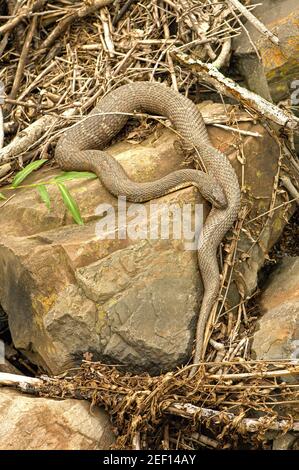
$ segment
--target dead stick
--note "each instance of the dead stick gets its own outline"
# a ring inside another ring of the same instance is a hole
[[[22,50],[19,60],[17,68],[16,73],[12,87],[9,98],[13,100],[16,96],[20,86],[23,77],[23,73],[26,63],[29,50],[34,33],[36,29],[37,21],[37,16],[34,16],[28,31]],[[12,107],[10,103],[7,107],[7,112]]]
[[[299,205],[299,193],[291,181],[290,178],[284,175],[285,176],[281,176],[280,180],[281,180],[283,186],[286,188],[293,198],[297,200],[297,204]]]
[[[85,6],[71,14],[60,20],[58,24],[49,35],[41,45],[38,54],[39,55],[47,49],[52,46],[56,39],[63,33],[64,33],[67,28],[75,19],[84,17],[94,12],[99,9],[112,3],[112,0],[94,0],[94,3],[90,6]]]
[[[250,373],[251,372],[245,373],[233,374],[212,374],[208,376],[212,381],[213,379],[220,380],[242,380],[248,378],[259,378],[263,377],[272,378],[278,378],[286,376],[295,375],[299,375],[299,366],[293,366],[292,370],[283,369],[274,371],[257,371]]]
[[[259,32],[265,36],[273,43],[278,46],[279,44],[279,38],[276,36],[259,20],[243,5],[238,1],[240,0],[229,0],[230,3],[254,26]]]
[[[9,31],[10,31],[16,27],[21,21],[32,13],[36,12],[37,11],[45,4],[46,0],[38,0],[31,6],[24,6],[17,15],[0,27],[0,34],[4,34]]]
[[[233,97],[258,113],[261,117],[265,117],[278,124],[292,130],[299,130],[299,119],[292,114],[288,114],[283,111],[277,106],[269,102],[265,99],[241,86],[236,83],[231,79],[226,77],[218,70],[210,64],[205,63],[198,59],[191,58],[190,56],[178,51],[177,49],[173,48],[172,52],[180,62],[189,66],[193,72],[199,75],[204,80],[211,84],[221,93],[227,96]]]
[[[42,71],[40,73],[29,85],[20,95],[18,99],[21,101],[22,101],[27,94],[33,89],[35,88],[42,78],[50,72],[50,70],[56,66],[56,61],[54,60],[44,69],[42,69]]]
[[[113,18],[112,25],[115,26],[122,18],[125,14],[130,8],[134,3],[137,3],[137,0],[127,0],[127,1],[121,8],[118,14]]]
[[[187,419],[192,419],[196,416],[206,419],[210,419],[218,422],[225,421],[223,422],[238,420],[235,425],[244,429],[248,432],[257,432],[266,426],[266,430],[281,431],[285,432],[287,429],[299,432],[299,421],[292,422],[283,419],[270,423],[269,419],[261,417],[257,419],[247,418],[241,418],[241,419],[232,413],[224,411],[219,411],[200,407],[190,404],[173,403],[163,411],[168,413],[186,417]]]
[[[0,384],[4,386],[11,386],[24,384],[37,385],[41,385],[43,384],[43,380],[39,378],[35,378],[14,374],[8,373],[4,373],[0,372]]]
[[[0,151],[0,164],[8,162],[15,157],[21,153],[28,150],[28,146],[29,147],[35,143],[46,131],[50,127],[56,122],[58,118],[54,116],[50,115],[45,115],[23,130],[20,136],[16,136],[11,142]]]
[[[238,427],[248,432],[257,432],[266,427],[267,430],[280,431],[292,430],[298,433],[299,429],[299,421],[292,422],[284,419],[277,419],[273,423],[266,417],[261,417],[257,419],[247,418],[240,418],[234,414],[226,411],[219,411],[201,407],[188,403],[183,404],[175,402],[163,409],[163,412],[180,416],[190,419],[199,418],[209,419],[218,423],[224,421],[226,425],[228,420],[235,423]],[[43,385],[58,384],[59,380],[45,376],[39,378],[35,378],[7,373],[0,373],[0,385],[14,387],[23,392],[30,393],[38,393],[43,387]],[[76,396],[81,397],[79,386],[76,390]],[[67,398],[67,393],[64,397]]]

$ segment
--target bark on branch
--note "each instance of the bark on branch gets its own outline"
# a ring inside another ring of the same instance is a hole
[[[299,132],[299,119],[292,114],[288,114],[275,105],[266,100],[253,92],[237,84],[231,79],[226,77],[218,70],[210,64],[205,63],[198,59],[191,58],[177,49],[173,48],[172,51],[178,61],[190,67],[193,72],[198,74],[202,79],[216,88],[221,93],[227,96],[234,98],[239,101],[248,108],[254,110],[259,116],[267,118],[279,125],[296,132]]]
[[[199,418],[208,419],[217,423],[233,423],[242,431],[253,433],[258,432],[264,429],[268,431],[284,432],[289,431],[299,432],[299,421],[294,421],[276,418],[276,419],[264,417],[256,418],[243,418],[227,411],[220,411],[193,405],[189,403],[184,403],[174,402],[162,409],[164,413],[176,415],[189,419]],[[22,392],[38,395],[45,385],[46,386],[58,384],[59,379],[52,378],[45,376],[38,378],[34,378],[7,373],[0,373],[0,386],[6,386],[15,388]],[[68,386],[68,392],[61,392],[61,398],[69,398],[86,399],[86,396],[81,395],[80,391],[80,387],[73,389]],[[59,397],[56,394],[55,398]],[[278,371],[281,373],[284,371]]]

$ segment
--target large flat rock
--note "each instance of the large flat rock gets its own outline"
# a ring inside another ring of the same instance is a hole
[[[188,361],[191,354],[196,322],[202,294],[202,287],[195,250],[186,249],[186,239],[148,236],[139,239],[133,236],[123,238],[112,230],[112,238],[99,238],[99,228],[107,214],[100,214],[104,204],[118,216],[117,200],[107,192],[98,179],[70,181],[66,183],[79,206],[85,223],[82,227],[75,224],[66,210],[56,185],[49,187],[51,210],[47,209],[34,188],[17,190],[15,196],[1,210],[0,269],[0,303],[7,314],[14,345],[50,373],[58,373],[82,359],[86,353],[94,359],[116,364],[124,364],[133,371],[147,370],[154,373],[171,369]],[[278,238],[291,211],[291,205],[274,211],[270,220],[261,214],[267,213],[273,192],[273,181],[278,169],[279,149],[276,143],[260,124],[239,123],[240,129],[258,132],[261,137],[253,137],[210,127],[209,132],[214,145],[226,154],[236,169],[252,222],[242,230],[235,262],[235,269],[225,307],[230,308],[240,302],[240,291],[245,297],[253,292],[256,287],[258,271],[268,250]],[[139,181],[154,180],[182,166],[183,157],[173,145],[175,134],[163,128],[138,146],[124,141],[111,147],[110,151],[119,159],[130,176]],[[195,212],[195,204],[203,204],[203,218],[208,214],[209,207],[194,188],[186,188],[152,202],[181,209],[190,203],[192,222]],[[58,168],[42,169],[25,182],[44,181],[59,173]],[[208,104],[205,108],[206,113],[219,113],[219,105]],[[284,195],[277,194],[277,206],[284,200]],[[151,203],[141,206],[148,211]],[[234,108],[226,110],[233,116]]]

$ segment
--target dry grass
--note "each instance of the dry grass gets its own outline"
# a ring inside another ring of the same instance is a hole
[[[114,367],[85,361],[78,370],[74,370],[58,378],[46,381],[44,385],[34,391],[40,395],[54,397],[74,397],[91,401],[92,405],[104,405],[111,415],[117,437],[116,448],[125,449],[139,448],[154,449],[244,448],[266,448],[273,436],[293,428],[299,431],[298,422],[294,423],[290,415],[291,410],[299,409],[299,384],[294,381],[299,372],[298,366],[291,365],[283,361],[275,363],[256,361],[247,362],[240,360],[234,362],[210,363],[202,364],[194,378],[188,377],[188,367],[160,376],[152,377],[146,374],[135,376],[127,373],[123,374]],[[293,377],[293,382],[287,383],[290,377]]]

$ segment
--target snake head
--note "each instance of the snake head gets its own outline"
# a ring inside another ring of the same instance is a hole
[[[220,209],[225,209],[227,206],[227,200],[224,192],[221,186],[220,185],[216,185],[211,188],[210,194],[210,198],[209,199],[213,206]]]

